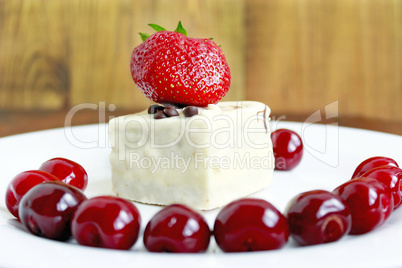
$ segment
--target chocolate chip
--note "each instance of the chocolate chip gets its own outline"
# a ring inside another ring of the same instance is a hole
[[[164,108],[163,112],[169,117],[178,116],[179,114],[175,108],[170,106],[171,107],[168,107]]]
[[[187,117],[191,117],[195,115],[198,115],[198,108],[194,106],[188,106],[183,109],[184,116],[185,115]]]
[[[167,118],[167,117],[162,110],[158,110],[154,115],[154,119],[162,119]]]
[[[154,104],[156,105],[151,105],[148,109],[148,114],[154,114],[158,111],[162,111],[165,107],[164,107],[160,105]]]

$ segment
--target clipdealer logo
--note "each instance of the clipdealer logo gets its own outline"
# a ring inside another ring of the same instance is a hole
[[[186,124],[181,124],[177,131],[178,133],[169,140],[164,140],[157,137],[162,137],[167,136],[162,134],[158,136],[157,131],[153,131],[150,136],[140,135],[136,137],[126,135],[123,142],[119,141],[116,134],[113,139],[109,140],[108,129],[107,123],[115,116],[106,117],[106,112],[113,112],[117,107],[113,104],[106,105],[104,101],[97,104],[93,103],[85,103],[74,106],[68,113],[65,119],[65,125],[64,130],[66,138],[73,146],[84,149],[101,148],[108,148],[115,147],[119,149],[119,159],[128,161],[131,158],[126,153],[127,148],[135,149],[148,144],[153,148],[168,148],[184,138],[195,148],[210,148],[211,146],[217,149],[232,148],[245,145],[254,148],[262,148],[267,146],[266,143],[255,138],[266,130],[259,128],[254,128],[255,124],[261,124],[261,118],[257,116],[250,118],[244,122],[239,123],[240,120],[234,120],[231,118],[223,116],[217,116],[212,122],[207,120],[201,116],[194,117],[189,125],[186,133]],[[297,125],[297,129],[293,129],[302,137],[305,153],[332,167],[337,167],[339,164],[339,137],[338,114],[338,101],[334,101],[323,108],[314,112],[302,123]],[[97,132],[90,135],[80,132],[78,128],[72,127],[72,121],[78,112],[85,109],[98,110],[99,122]],[[281,127],[282,123],[286,118],[286,114],[278,117],[272,117],[269,123],[269,128],[273,131]],[[141,124],[141,130],[148,130],[153,126],[141,122],[134,122],[127,120],[119,127],[118,132],[132,124]],[[212,130],[212,124],[219,123],[223,127],[218,130]],[[209,140],[198,139],[204,133],[209,133]],[[241,118],[241,108],[238,112],[237,119]],[[243,127],[242,132],[239,132],[239,127]],[[211,160],[212,163],[219,160]],[[222,160],[225,168],[225,160]],[[150,121],[154,123],[155,119]]]
[[[264,156],[260,155],[259,156],[253,155],[249,152],[243,154],[236,152],[230,156],[207,156],[203,153],[196,153],[192,156],[185,157],[181,155],[171,152],[169,156],[164,156],[154,157],[141,155],[135,152],[131,152],[129,155],[129,165],[130,169],[146,169],[150,170],[152,174],[162,169],[177,170],[182,174],[186,173],[190,169],[194,170],[201,169],[219,169],[224,170],[235,169],[254,169],[252,170],[261,169],[274,169],[274,158],[271,152]]]

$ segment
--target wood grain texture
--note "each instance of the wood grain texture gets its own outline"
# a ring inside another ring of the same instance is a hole
[[[48,129],[65,127],[65,120],[68,116],[69,110],[61,110],[59,111],[0,111],[0,138],[5,136]],[[344,116],[338,120],[340,126],[352,127],[384,132],[393,134],[402,135],[402,122],[389,121],[358,117],[350,117]],[[99,110],[88,109],[84,109],[77,112],[72,118],[71,125],[73,126],[91,124],[105,123],[111,118],[136,112],[136,109],[119,109],[112,111],[106,109],[105,111],[100,113]],[[311,115],[298,113],[296,114],[286,114],[286,120],[289,121],[303,122]],[[273,118],[283,118],[281,114],[272,114]],[[319,123],[333,123],[333,121]]]
[[[100,102],[113,103],[118,107],[143,109],[151,104],[136,87],[131,78],[129,67],[131,52],[141,41],[138,32],[154,32],[147,24],[152,23],[163,25],[168,29],[175,30],[179,19],[186,28],[190,36],[212,38],[223,47],[233,76],[231,89],[226,98],[240,100],[244,98],[245,89],[244,30],[244,12],[243,1],[229,0],[220,1],[182,0],[166,0],[154,1],[144,0],[132,1],[124,0],[114,1],[102,0],[96,1],[66,0],[18,0],[14,1],[0,0],[0,110],[11,110],[52,109],[58,110],[82,103],[96,103]]]
[[[41,1],[0,1],[0,8],[0,105],[2,109],[60,108],[66,105],[70,86],[70,76],[68,62],[66,55],[66,37],[63,30],[64,26],[62,20],[53,20],[53,16],[59,12],[60,7],[54,6],[54,2],[45,3]]]
[[[247,96],[251,99],[261,100],[270,105],[273,111],[284,113],[310,113],[323,108],[334,101],[338,101],[340,116],[362,116],[370,118],[402,121],[402,1],[396,0],[339,0],[335,1],[315,0],[302,1],[292,0],[250,0],[247,6],[247,19],[248,39],[247,48]]]
[[[173,30],[181,19],[190,36],[211,37],[221,45],[227,57],[232,73],[232,85],[225,100],[249,99],[262,101],[268,104],[276,114],[309,114],[337,100],[340,118],[349,116],[402,122],[402,0],[221,0],[69,0],[0,0],[0,110],[48,110],[63,111],[81,103],[114,103],[118,109],[140,110],[151,104],[134,85],[129,72],[129,62],[132,49],[141,42],[137,32],[153,32],[147,24],[151,22],[163,25]]]

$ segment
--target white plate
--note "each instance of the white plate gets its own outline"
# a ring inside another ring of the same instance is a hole
[[[231,254],[222,253],[212,239],[208,252],[201,254],[185,254],[149,253],[144,249],[141,236],[132,249],[128,251],[109,250],[80,246],[73,240],[68,243],[58,242],[34,236],[26,232],[7,210],[5,204],[5,190],[10,180],[18,173],[27,170],[36,169],[46,160],[58,156],[68,158],[82,164],[88,172],[89,184],[86,193],[88,197],[104,194],[111,194],[110,169],[108,159],[110,151],[107,140],[107,126],[102,124],[42,131],[0,138],[0,267],[147,267],[151,266],[178,267],[186,266],[251,267],[348,267],[402,267],[401,251],[402,247],[402,209],[395,211],[384,225],[368,234],[357,236],[348,236],[335,243],[305,247],[298,247],[291,238],[284,248],[273,251]],[[268,188],[252,196],[267,199],[283,212],[288,201],[295,195],[306,190],[317,189],[333,190],[338,185],[350,179],[355,167],[366,158],[379,155],[391,157],[402,165],[402,137],[378,132],[333,126],[284,122],[279,122],[273,128],[290,128],[300,133],[304,141],[305,149],[304,156],[299,166],[290,172],[274,172],[274,181]],[[143,219],[141,232],[148,221],[161,207],[137,204]],[[218,210],[203,213],[211,227]]]

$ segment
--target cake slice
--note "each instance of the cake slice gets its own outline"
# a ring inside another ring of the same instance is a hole
[[[210,104],[204,108],[198,108],[198,114],[191,117],[186,117],[181,109],[177,109],[179,115],[156,120],[154,114],[150,114],[146,111],[135,114],[123,116],[112,119],[109,123],[109,135],[112,149],[110,157],[113,191],[117,195],[131,200],[149,204],[167,205],[175,203],[181,203],[203,211],[223,206],[233,200],[250,194],[262,189],[268,185],[272,179],[274,160],[269,128],[270,108],[261,102],[244,101],[242,102],[221,102],[217,104]]]

